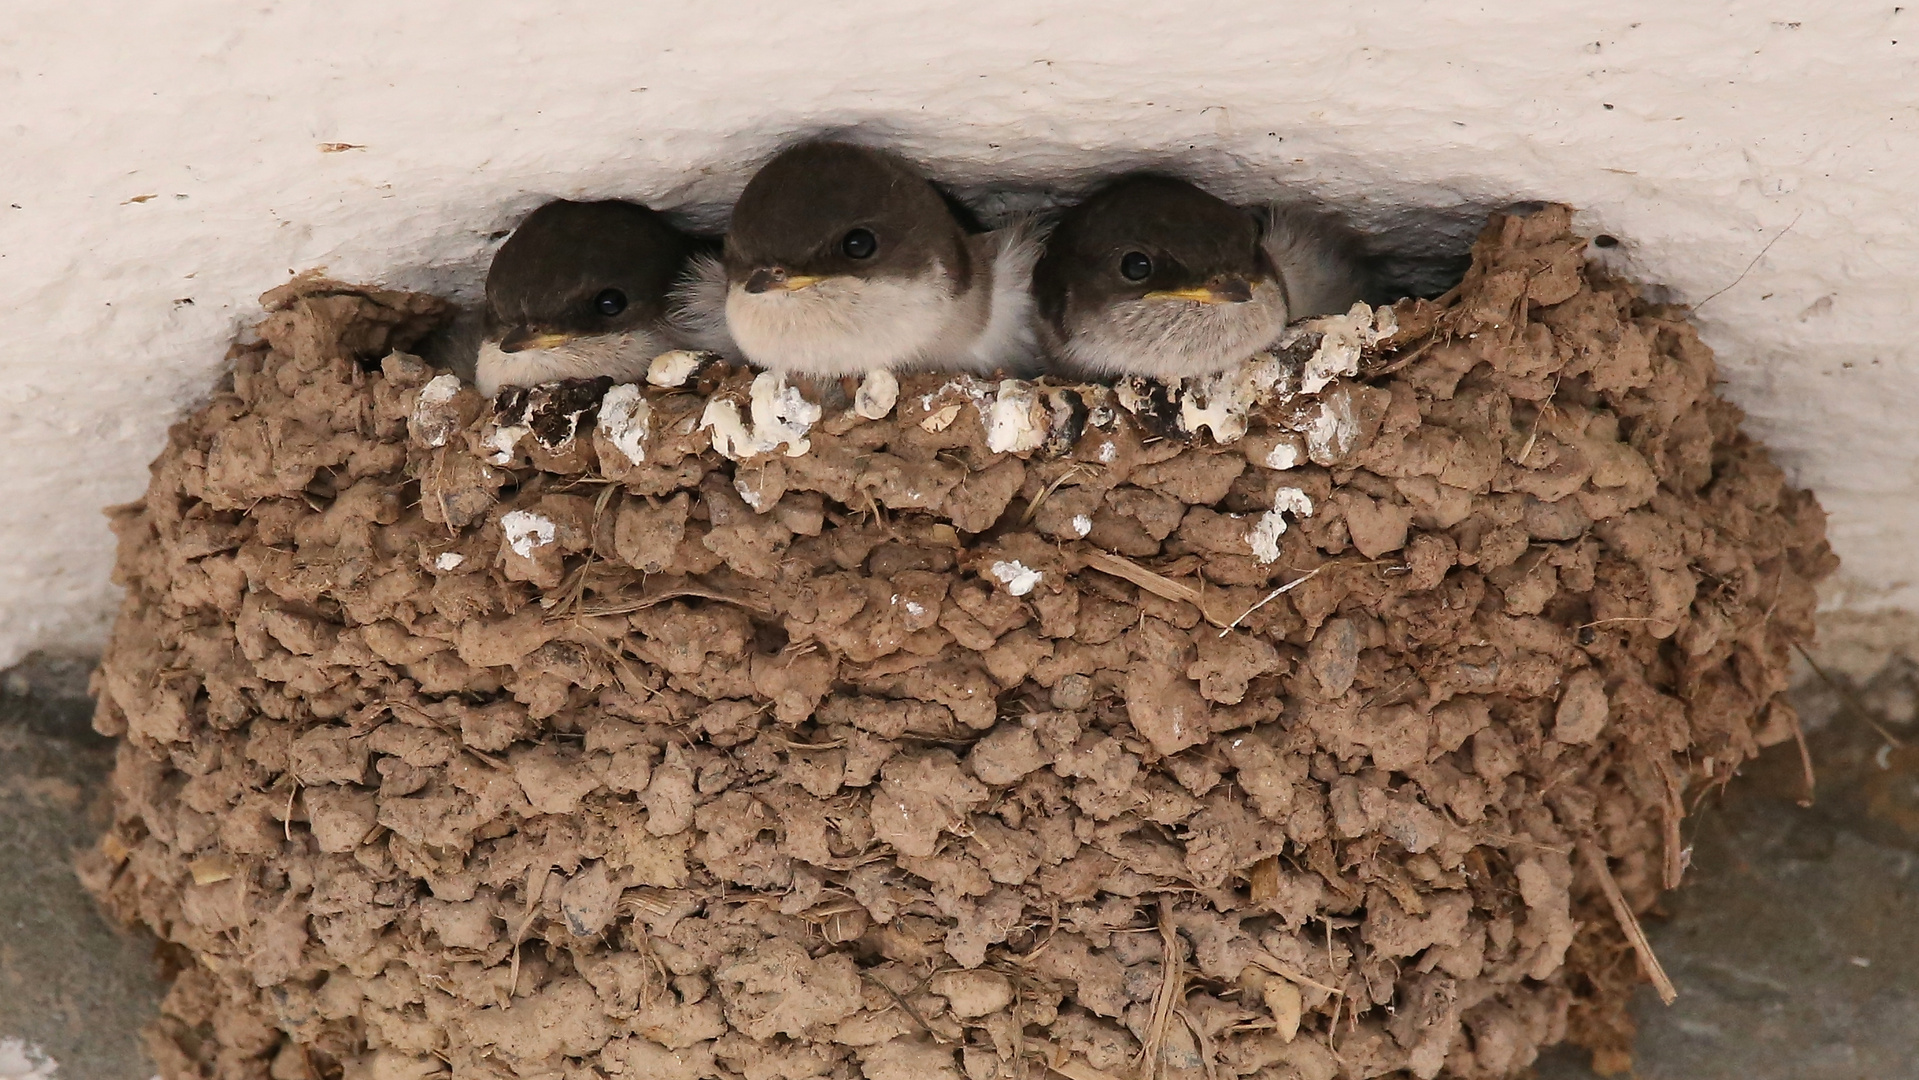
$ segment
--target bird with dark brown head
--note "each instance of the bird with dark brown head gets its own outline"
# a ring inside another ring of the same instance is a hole
[[[1349,241],[1330,224],[1298,211],[1257,212],[1232,205],[1181,179],[1140,173],[1117,180],[1066,212],[1052,231],[1034,276],[1041,336],[1055,370],[1081,377],[1136,374],[1165,379],[1211,374],[1244,360],[1272,342],[1291,319],[1343,310],[1366,292],[1364,271]]]
[[[475,385],[490,397],[501,387],[605,375],[624,382],[642,377],[653,357],[674,348],[711,348],[721,344],[675,320],[675,290],[686,287],[691,259],[713,243],[684,234],[644,204],[622,201],[574,202],[551,202],[530,213],[496,253],[486,281],[482,340],[475,368]]]
[[[769,370],[822,377],[854,375],[877,369],[990,369],[1027,363],[1034,353],[1029,282],[1038,245],[1020,228],[970,235],[937,188],[905,160],[878,150],[830,141],[798,145],[774,157],[749,181],[734,210],[723,258],[725,326],[744,358]]]

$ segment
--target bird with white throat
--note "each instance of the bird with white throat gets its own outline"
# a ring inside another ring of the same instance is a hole
[[[1167,379],[1208,375],[1228,369],[1272,343],[1291,320],[1345,311],[1372,291],[1358,239],[1333,220],[1301,208],[1246,209],[1224,201],[1183,180],[1154,174],[1133,174],[1108,185],[1060,216],[1033,276],[1040,332],[1052,371],[1074,377],[1138,375]]]
[[[779,153],[749,181],[735,208],[721,261],[704,263],[699,274],[705,312],[722,309],[725,329],[746,361],[778,373],[830,380],[874,371],[1022,369],[1037,356],[1029,279],[1039,248],[1030,230],[1019,224],[993,232],[969,232],[940,191],[912,165],[887,152],[835,142],[809,142]]]
[[[504,387],[604,376],[623,382],[640,380],[654,357],[677,348],[729,351],[722,330],[679,318],[678,291],[687,286],[691,260],[718,245],[680,231],[654,210],[638,203],[617,200],[578,202],[561,200],[546,204],[527,216],[496,253],[486,280],[481,342],[475,364],[475,385],[488,398]]]

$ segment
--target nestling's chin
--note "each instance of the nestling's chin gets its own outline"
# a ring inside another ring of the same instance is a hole
[[[1108,375],[1142,375],[1164,380],[1213,374],[1243,362],[1274,341],[1287,324],[1287,312],[1283,293],[1273,284],[1257,286],[1252,301],[1229,304],[1205,304],[1176,300],[1140,299],[1114,303],[1068,327],[1058,348],[1064,361],[1087,372]]]
[[[913,366],[936,349],[954,321],[954,298],[939,282],[919,279],[871,279],[833,278],[799,290],[753,293],[736,284],[729,288],[725,307],[727,331],[747,361],[766,369],[830,377],[861,373],[875,369]]]
[[[554,349],[529,349],[508,353],[494,341],[483,342],[477,355],[474,384],[481,394],[490,398],[503,386],[530,386],[548,382],[609,376],[620,382],[635,381],[644,376],[651,359],[667,349],[666,343],[642,331],[578,337]]]

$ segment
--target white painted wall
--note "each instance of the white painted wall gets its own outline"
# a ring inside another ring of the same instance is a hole
[[[1694,302],[1725,288],[1699,315],[1735,397],[1799,480],[1819,490],[1847,565],[1835,605],[1919,608],[1907,540],[1919,526],[1919,351],[1913,328],[1918,281],[1919,11],[1880,4],[1549,0],[1504,3],[1046,0],[855,0],[526,4],[470,0],[122,4],[12,0],[0,25],[0,442],[0,664],[35,646],[97,646],[116,598],[106,579],[112,541],[97,508],[138,496],[167,424],[211,384],[227,341],[257,314],[256,296],[298,270],[472,292],[496,232],[546,197],[621,194],[718,215],[757,159],[796,135],[844,125],[887,136],[961,188],[1072,186],[1125,164],[1173,162],[1241,197],[1303,190],[1350,210],[1405,248],[1447,245],[1480,210],[1520,198],[1568,200],[1617,237],[1634,273]]]

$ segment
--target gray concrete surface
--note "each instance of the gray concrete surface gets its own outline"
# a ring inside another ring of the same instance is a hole
[[[1635,1009],[1641,1028],[1632,1074],[1642,1080],[1836,1080],[1919,1077],[1919,727],[1914,726],[1915,668],[1896,659],[1864,687],[1842,693],[1813,677],[1795,693],[1809,737],[1817,783],[1814,806],[1802,809],[1803,769],[1791,742],[1766,751],[1722,797],[1707,797],[1687,824],[1694,852],[1686,883],[1663,903],[1668,917],[1646,924],[1654,948],[1681,995],[1669,1009],[1643,989]],[[1542,1080],[1582,1080],[1592,1076],[1580,1054],[1559,1050],[1540,1064]]]
[[[155,1013],[162,990],[155,976],[152,940],[109,925],[82,890],[72,870],[73,852],[91,843],[107,822],[103,782],[112,765],[113,744],[90,731],[91,704],[84,695],[85,665],[39,659],[0,677],[0,1040],[19,1040],[59,1063],[54,1080],[144,1080],[153,1073],[140,1047],[139,1028]]]
[[[1820,781],[1814,807],[1797,806],[1802,784],[1798,755],[1790,743],[1767,752],[1725,795],[1706,798],[1688,823],[1694,867],[1648,932],[1682,996],[1669,1010],[1646,993],[1636,1009],[1642,1027],[1634,1074],[1642,1080],[1839,1080],[1919,1077],[1919,725],[1914,724],[1919,669],[1897,660],[1844,701],[1829,685],[1811,680],[1798,692]],[[22,1038],[60,1062],[56,1080],[145,1080],[152,1070],[139,1051],[138,1030],[158,1005],[151,942],[107,925],[78,886],[71,869],[71,852],[89,842],[104,821],[100,797],[112,746],[88,731],[83,668],[42,661],[0,678],[0,1039]],[[1541,1080],[1584,1080],[1593,1076],[1581,1054],[1558,1050],[1539,1064]],[[1905,744],[1896,748],[1865,719]]]

